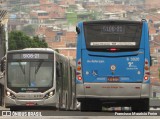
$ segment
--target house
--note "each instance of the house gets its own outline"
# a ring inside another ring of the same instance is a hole
[[[64,56],[69,56],[70,58],[75,59],[76,55],[76,48],[75,50],[76,44],[76,32],[74,31],[70,31],[64,30],[56,26],[50,26],[52,25],[48,26],[42,25],[37,29],[36,34],[37,35],[42,38],[45,39],[45,40],[50,48],[54,49],[58,49],[60,53],[66,55]]]
[[[156,13],[152,14],[154,13],[146,15],[146,18],[148,22],[149,27],[150,41],[150,48],[151,58],[152,66],[150,67],[151,77],[151,83],[153,84],[157,82],[160,82],[160,31],[159,33],[160,25],[159,21],[160,17],[160,14],[158,13]]]
[[[34,6],[32,7],[33,9],[30,13],[30,15],[32,19],[32,23],[44,24],[49,22],[49,20],[51,24],[52,22],[50,21],[61,18],[65,18],[65,7],[61,6],[59,6],[59,5],[52,2],[48,0],[40,0],[40,4],[38,6]]]
[[[75,5],[76,1],[77,0],[61,0],[57,3],[60,5]]]
[[[151,59],[152,65],[150,68],[151,77],[151,81],[152,83],[155,82],[160,82],[160,44],[159,46],[155,46],[150,48],[151,55]]]
[[[145,0],[145,4],[144,4],[147,10],[148,9],[155,8],[159,8],[160,7],[159,0]]]
[[[127,12],[125,11],[118,11],[116,12],[105,12],[104,15],[105,16],[104,19],[125,19],[127,16]]]

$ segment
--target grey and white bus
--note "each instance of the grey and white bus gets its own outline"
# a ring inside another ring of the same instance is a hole
[[[25,106],[51,106],[56,107],[59,109],[63,109],[61,108],[68,110],[72,109],[76,109],[76,103],[77,105],[75,90],[75,62],[70,60],[66,57],[49,48],[25,48],[27,49],[9,51],[7,54],[6,60],[5,77],[5,96],[4,103],[6,107]]]

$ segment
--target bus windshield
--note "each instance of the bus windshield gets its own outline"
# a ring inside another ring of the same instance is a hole
[[[40,87],[52,87],[53,83],[53,67],[52,69],[53,62],[41,61],[28,62],[20,61],[21,62],[15,61],[17,62],[9,62],[8,65],[8,77],[7,84],[8,82],[8,87]]]
[[[100,50],[101,51],[106,51],[110,49],[110,48],[114,48],[119,49],[116,51],[127,51],[138,50],[140,45],[142,29],[142,23],[140,22],[131,23],[115,22],[114,23],[110,22],[88,22],[84,23],[84,33],[85,37],[86,45],[87,50],[91,50],[96,51]]]

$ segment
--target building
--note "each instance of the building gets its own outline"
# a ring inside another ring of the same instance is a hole
[[[107,19],[125,19],[127,16],[127,12],[125,11],[119,11],[117,12],[105,12],[104,14],[104,18]]]
[[[160,1],[158,0],[145,0],[145,6],[147,9],[154,8],[159,8],[160,6],[159,2],[160,4]]]
[[[51,24],[53,20],[56,19],[65,18],[65,8],[64,6],[60,6],[48,0],[40,0],[40,4],[32,7],[32,11],[30,12],[30,16],[32,20],[31,19],[31,23],[44,24],[51,22]]]
[[[3,0],[7,2],[7,4],[13,5],[17,4],[21,4],[19,3],[24,4],[35,4],[39,3],[39,0]]]
[[[146,15],[146,19],[147,19],[149,25],[150,41],[150,47],[151,59],[152,65],[150,69],[151,75],[151,82],[154,86],[155,85],[159,84],[160,80],[160,23],[159,21],[160,17],[160,13],[153,13]],[[156,3],[155,0],[153,0],[153,3],[152,3],[148,1],[147,5],[148,4],[150,3],[151,5]],[[146,1],[147,3],[147,0]]]
[[[76,48],[75,50],[76,44],[76,32],[74,31],[64,30],[60,28],[57,26],[51,26],[41,25],[37,30],[35,34],[39,36],[41,38],[45,39],[45,40],[50,48],[54,49],[58,49],[58,50],[61,54],[65,54],[63,55],[70,57],[68,58],[75,59],[76,57]]]
[[[76,3],[75,0],[60,0],[59,3],[61,5],[74,5]]]
[[[6,10],[0,10],[0,59],[5,55],[5,51],[6,49],[5,44],[6,46],[5,41],[5,34],[6,30],[5,32],[6,29],[4,28],[8,26],[6,26],[8,22],[8,15]]]

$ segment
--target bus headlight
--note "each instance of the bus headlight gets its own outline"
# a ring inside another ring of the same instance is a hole
[[[55,90],[49,92],[43,97],[46,99],[51,97],[55,94]]]
[[[52,90],[49,94],[49,96],[53,96],[53,92]]]
[[[6,91],[6,95],[11,98],[14,99],[16,98],[15,95],[8,91]]]
[[[8,90],[6,94],[8,95],[6,96],[10,96],[10,94],[11,94]]]

